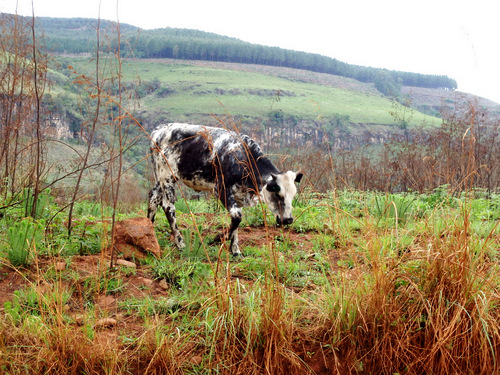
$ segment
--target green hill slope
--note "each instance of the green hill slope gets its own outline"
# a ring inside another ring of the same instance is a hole
[[[309,127],[343,119],[344,123],[355,131],[357,124],[384,125],[393,126],[394,122],[391,112],[393,108],[393,102],[379,93],[372,85],[347,78],[293,69],[239,64],[210,63],[196,61],[164,60],[127,60],[123,65],[123,78],[126,85],[132,88],[137,81],[136,89],[139,93],[140,108],[138,112],[145,119],[148,127],[164,121],[214,122],[213,115],[223,116],[228,114],[235,119],[257,126],[263,121],[270,121],[282,118],[284,123],[292,121],[294,125]],[[82,73],[90,73],[94,67],[88,58],[65,58],[65,64],[70,64]],[[438,118],[415,112],[409,126],[439,123]]]

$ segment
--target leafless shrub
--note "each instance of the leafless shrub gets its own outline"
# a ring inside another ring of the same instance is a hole
[[[479,110],[475,103],[467,103],[466,107],[459,108],[452,112],[443,112],[442,124],[435,128],[423,127],[408,129],[400,133],[396,132],[381,146],[376,147],[368,144],[361,145],[352,149],[328,148],[297,152],[293,157],[295,163],[305,166],[306,175],[310,175],[310,181],[320,193],[331,189],[349,189],[387,191],[393,192],[410,190],[420,192],[431,191],[439,186],[448,185],[450,191],[463,191],[469,188],[482,188],[490,192],[497,191],[500,187],[500,175],[499,162],[500,158],[499,133],[500,125],[497,118]]]
[[[41,183],[45,168],[45,144],[46,138],[44,129],[41,102],[47,83],[48,55],[44,53],[34,26],[34,17],[31,21],[14,15],[3,17],[0,22],[0,103],[0,193],[6,198],[8,194],[15,199],[23,188],[30,187],[34,197],[31,215],[36,211],[37,197],[42,187]]]

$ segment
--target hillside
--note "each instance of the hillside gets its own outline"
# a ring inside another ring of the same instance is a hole
[[[381,94],[373,84],[361,82],[350,78],[298,69],[247,64],[167,59],[125,59],[123,66],[123,83],[135,99],[132,105],[134,114],[147,130],[166,121],[179,121],[197,123],[218,124],[220,120],[235,123],[239,128],[272,146],[282,146],[300,140],[318,145],[324,141],[325,135],[332,139],[336,147],[351,147],[354,143],[371,142],[383,142],[389,134],[400,129],[392,116],[395,101]],[[475,98],[455,91],[404,87],[402,91],[402,101],[407,99],[414,109],[408,124],[412,128],[418,126],[434,126],[440,123],[440,110],[443,106],[460,107],[462,103],[472,102]],[[80,73],[91,74],[95,68],[94,63],[89,57],[59,57],[61,72],[68,65],[72,66]],[[500,106],[480,100],[479,105],[488,104],[489,111],[498,111]],[[281,137],[285,128],[288,133],[288,137]]]
[[[129,59],[123,63],[123,83],[135,97],[134,114],[148,130],[165,121],[217,124],[221,120],[236,124],[262,141],[271,142],[276,132],[281,133],[281,129],[287,129],[292,133],[289,138],[307,140],[312,143],[321,143],[326,133],[339,138],[360,138],[368,132],[373,136],[397,130],[392,115],[393,101],[385,97],[370,84],[343,77],[288,68],[281,68],[244,64],[175,60],[169,59]],[[89,58],[66,57],[60,61],[61,67],[71,65],[78,73],[91,74],[94,67]],[[410,128],[421,124],[436,125],[440,122],[438,118],[415,112],[410,122]],[[280,142],[289,143],[280,136]]]
[[[77,18],[72,19],[37,17],[38,38],[44,35],[46,48],[53,53],[77,53],[94,52],[97,41],[97,28],[100,32],[100,46],[105,45],[111,49],[125,51],[128,46],[132,48],[134,56],[145,58],[175,58],[191,60],[201,60],[257,64],[301,69],[353,78],[362,82],[374,83],[377,89],[386,95],[398,95],[402,85],[407,85],[430,88],[454,89],[458,86],[455,80],[443,75],[432,75],[375,68],[355,65],[322,55],[254,44],[237,39],[196,30],[168,28],[151,30],[144,30],[128,24],[118,24],[111,21]],[[12,22],[13,16],[8,14],[0,14],[2,21]],[[117,36],[118,30],[120,34],[120,47]]]
[[[374,84],[367,83],[332,74],[311,72],[307,70],[251,64],[232,63],[201,61],[188,61],[192,65],[258,73],[281,78],[294,82],[299,82],[315,84],[323,86],[332,87],[350,91],[355,91],[369,95],[381,96],[381,93],[376,88]],[[442,89],[436,89],[412,86],[402,86],[400,100],[408,104],[414,109],[421,113],[435,117],[441,117],[440,111],[444,108],[450,109],[459,107],[462,105],[475,104],[480,108],[500,115],[500,104],[488,99],[456,90]]]
[[[488,111],[492,114],[500,115],[500,104],[488,99],[455,90],[438,90],[419,87],[403,86],[401,92],[402,95],[410,99],[412,107],[424,113],[434,116],[440,116],[440,112],[443,110],[451,111],[458,107],[462,106],[477,105],[480,109]]]
[[[220,121],[234,122],[238,127],[270,145],[281,146],[297,143],[322,144],[327,137],[337,147],[350,147],[355,143],[369,142],[374,143],[383,142],[391,132],[400,130],[394,119],[395,108],[401,110],[401,102],[414,108],[405,120],[410,128],[417,126],[431,126],[439,124],[440,111],[443,107],[453,109],[475,100],[472,96],[456,93],[454,80],[444,77],[355,66],[322,56],[249,44],[236,39],[200,31],[175,29],[145,30],[129,25],[94,19],[74,19],[38,18],[39,34],[44,36],[44,46],[58,58],[49,75],[52,85],[49,105],[74,134],[78,133],[88,112],[78,103],[82,88],[72,82],[80,73],[92,78],[95,70],[95,60],[91,59],[96,49],[96,30],[99,26],[101,38],[100,47],[104,70],[100,73],[102,79],[110,81],[108,91],[116,93],[116,67],[111,57],[117,52],[117,32],[121,32],[122,84],[128,93],[127,109],[148,129],[166,121],[180,121],[216,124]],[[480,100],[478,104],[494,113],[500,112],[500,106]],[[170,56],[185,57],[181,59],[163,58]]]
[[[322,55],[254,44],[233,38],[196,30],[169,28],[145,30],[126,24],[117,24],[110,21],[98,21],[94,19],[64,19],[37,17],[37,22],[47,39],[47,50],[56,53],[80,53],[94,51],[97,40],[92,32],[98,28],[104,34],[102,39],[113,51],[118,49],[117,31],[120,31],[120,49],[124,51],[131,46],[134,56],[145,58],[176,58],[190,60],[195,60],[246,63],[303,69],[316,72],[333,74],[355,79],[364,82],[374,83],[377,89],[387,95],[398,95],[401,85],[409,85],[430,88],[456,89],[457,85],[455,80],[443,75],[428,75],[353,65]]]

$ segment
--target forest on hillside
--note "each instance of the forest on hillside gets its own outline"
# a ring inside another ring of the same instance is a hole
[[[202,60],[254,64],[293,68],[337,75],[371,83],[383,94],[392,97],[399,97],[401,86],[408,86],[453,90],[457,88],[457,81],[444,75],[430,75],[353,65],[322,55],[254,44],[212,33],[195,30],[169,28],[150,30],[143,30],[127,24],[119,24],[109,21],[78,18],[68,19],[40,17],[36,19],[39,30],[44,35],[47,51],[54,53],[79,54],[93,52],[96,47],[96,31],[99,27],[103,40],[108,31],[111,45],[118,51],[133,51],[134,56],[147,59],[160,58],[172,58],[190,60]],[[116,37],[118,28],[121,32],[119,45]],[[2,17],[12,18],[12,15],[2,14]]]
[[[322,55],[253,44],[230,38],[224,38],[217,35],[193,30],[167,29],[144,31],[139,34],[132,34],[127,38],[130,44],[135,46],[136,53],[145,58],[169,58],[231,62],[285,67],[308,70],[316,72],[332,74],[355,79],[362,82],[373,82],[379,91],[389,96],[397,96],[401,86],[410,86],[452,90],[457,88],[456,81],[446,76],[422,74],[359,66],[350,64]]]

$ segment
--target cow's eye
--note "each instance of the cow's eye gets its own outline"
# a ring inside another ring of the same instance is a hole
[[[271,192],[278,193],[281,189],[280,187],[276,182],[272,181],[268,183],[266,189]]]

